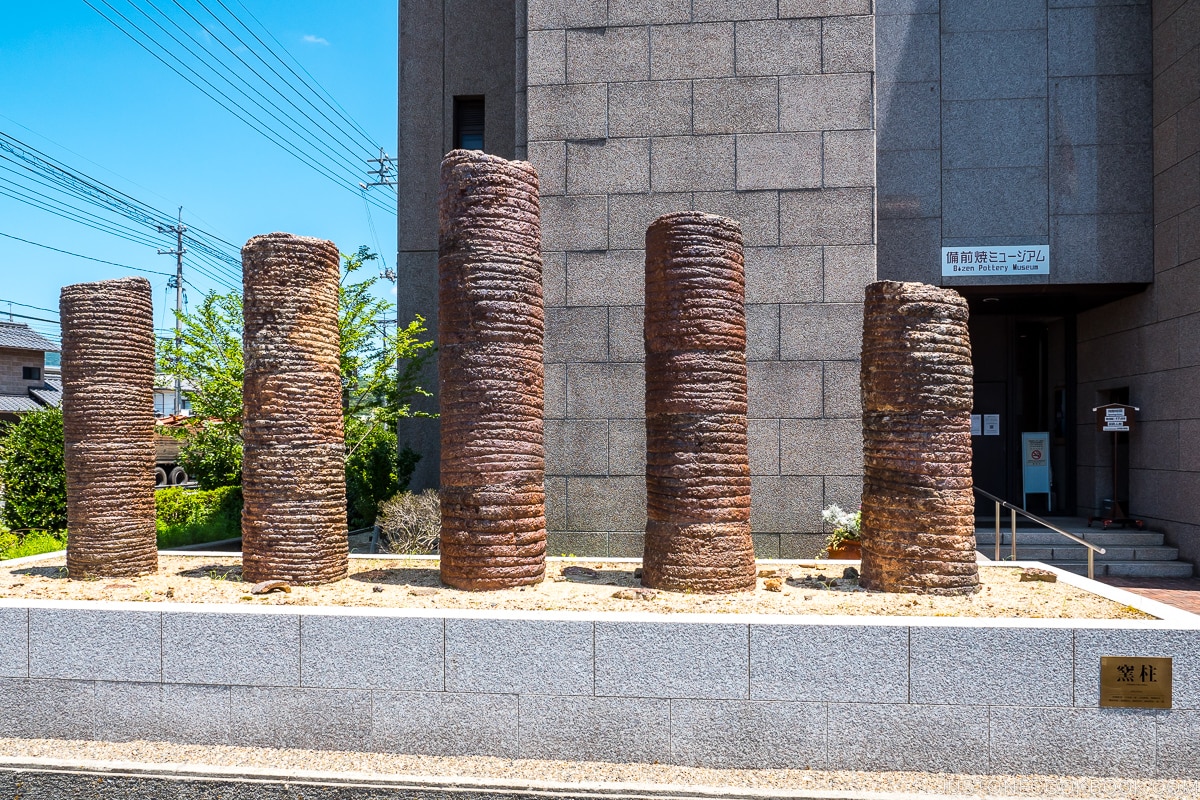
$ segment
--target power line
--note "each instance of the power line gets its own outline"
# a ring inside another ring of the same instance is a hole
[[[31,245],[79,258],[132,270],[151,274],[162,275],[170,277],[168,273],[131,266],[72,252],[33,241],[2,232],[0,232],[0,236],[22,242]]]
[[[83,0],[85,4],[161,63],[199,91],[283,150],[335,183],[349,191],[354,190],[350,183],[332,173],[325,165],[317,163],[311,156],[270,131],[263,121],[247,110],[148,34],[139,26],[115,8],[106,0],[98,0],[108,9],[141,35],[146,41],[139,38],[87,0]],[[212,91],[208,91],[153,50],[146,42],[153,44]],[[372,202],[389,213],[393,210],[372,197]],[[212,92],[223,98],[226,102],[217,99]]]
[[[40,311],[44,311],[55,314],[60,312],[56,309],[51,309],[23,303],[17,301],[0,298],[0,303],[7,303],[9,304]]]

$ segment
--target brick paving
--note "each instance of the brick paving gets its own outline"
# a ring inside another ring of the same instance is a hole
[[[1200,614],[1200,577],[1186,578],[1139,578],[1117,577],[1099,577],[1100,581],[1110,585],[1122,588],[1157,601],[1172,605],[1192,613]]]

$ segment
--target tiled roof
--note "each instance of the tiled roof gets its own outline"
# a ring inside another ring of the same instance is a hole
[[[0,322],[0,348],[5,348],[42,351],[47,352],[59,352],[60,348],[52,342],[34,331],[24,324],[4,322]]]
[[[33,388],[29,389],[29,393],[36,401],[45,406],[60,406],[62,401],[62,388],[61,381],[57,379],[47,378],[43,387]]]
[[[20,395],[6,395],[0,394],[0,413],[7,412],[20,412],[35,411],[44,407],[31,397]]]

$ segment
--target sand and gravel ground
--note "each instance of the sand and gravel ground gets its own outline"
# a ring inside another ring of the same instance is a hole
[[[860,588],[856,580],[842,578],[847,562],[807,565],[761,562],[756,591],[712,596],[669,592],[645,593],[628,600],[613,596],[641,586],[634,573],[637,563],[599,560],[549,559],[544,583],[519,589],[484,592],[459,591],[440,585],[436,558],[351,559],[349,579],[333,584],[262,595],[251,594],[251,585],[242,580],[239,554],[228,555],[161,556],[158,574],[135,578],[68,581],[62,556],[31,564],[0,567],[0,597],[18,599],[88,600],[275,605],[312,605],[399,608],[620,611],[652,611],[664,613],[727,613],[1058,618],[1147,619],[1150,615],[1063,583],[1020,582],[1018,568],[981,565],[982,591],[966,597],[937,597],[869,592]]]
[[[443,757],[173,744],[139,741],[123,743],[0,738],[0,762],[7,756],[150,764],[185,764],[192,769],[205,766],[266,769],[283,773],[297,771],[369,773],[373,775],[423,777],[448,776],[503,781],[607,784],[652,783],[659,792],[673,785],[792,790],[829,790],[885,792],[982,797],[1079,798],[1124,798],[1128,800],[1195,800],[1200,797],[1200,780],[1022,775],[955,775],[942,773],[711,769],[654,764],[623,764],[504,759],[491,757]]]

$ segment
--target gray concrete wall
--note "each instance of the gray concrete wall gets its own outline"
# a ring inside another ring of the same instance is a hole
[[[951,285],[994,283],[988,278],[941,278],[940,247],[1049,243],[1052,268],[1050,276],[1005,277],[1003,284],[1143,283],[1152,280],[1151,247],[1150,5],[1144,0],[1113,3],[1079,0],[880,0],[877,6],[879,277]]]
[[[1133,513],[1165,531],[1184,559],[1200,562],[1200,387],[1200,0],[1155,0],[1153,7],[1153,88],[1154,286],[1139,294],[1079,316],[1080,504],[1095,508],[1099,498],[1108,497],[1110,444],[1090,426],[1091,410],[1111,388],[1128,387],[1130,402],[1142,408],[1140,430],[1130,436],[1130,490]]]
[[[399,118],[398,141],[399,187],[398,238],[398,320],[404,326],[418,314],[424,317],[431,336],[437,331],[437,207],[440,160],[453,144],[453,97],[464,95],[485,96],[485,151],[508,158],[516,157],[518,136],[517,58],[521,41],[518,11],[524,14],[524,0],[400,0],[399,31]],[[410,485],[417,490],[438,485],[440,444],[436,420],[412,419],[400,421],[400,439],[422,454]],[[425,387],[436,390],[436,363],[423,378]],[[437,412],[436,397],[418,401],[420,410]]]
[[[541,174],[547,317],[546,382],[547,487],[551,553],[641,555],[645,521],[643,341],[644,230],[662,213],[694,208],[739,219],[745,236],[749,343],[750,437],[755,544],[761,557],[812,555],[822,546],[820,510],[831,502],[857,508],[862,485],[858,364],[863,287],[874,278],[874,27],[869,0],[830,4],[805,0],[660,2],[528,0],[528,156]]]
[[[1024,620],[877,619],[854,624],[796,617],[722,615],[729,619],[649,620],[646,614],[510,613],[494,619],[473,611],[443,612],[281,607],[269,609],[144,608],[144,604],[21,604],[0,600],[0,728],[7,736],[114,741],[150,740],[200,744],[594,761],[673,763],[706,767],[907,770],[982,773],[1200,777],[1200,643],[1194,617],[1171,622]],[[1099,708],[1099,658],[1115,654],[1173,657],[1174,689],[1172,711]]]

